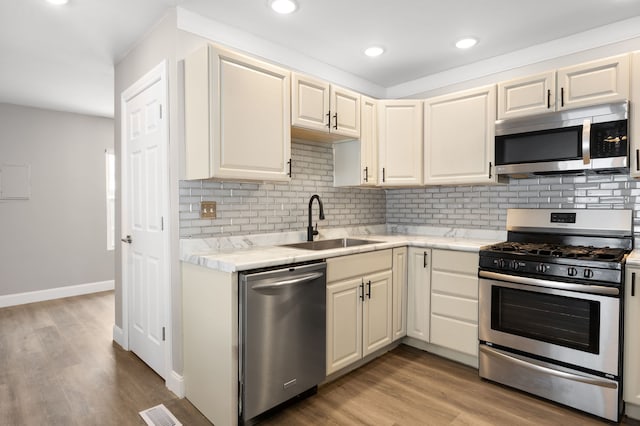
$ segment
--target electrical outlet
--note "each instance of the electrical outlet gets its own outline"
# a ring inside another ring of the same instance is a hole
[[[215,219],[216,217],[216,202],[210,201],[202,201],[201,204],[200,214],[200,218],[205,219]]]

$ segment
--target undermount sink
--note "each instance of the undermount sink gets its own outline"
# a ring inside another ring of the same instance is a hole
[[[338,239],[320,240],[289,244],[284,244],[283,247],[289,247],[308,250],[323,250],[341,248],[345,248],[363,245],[380,243],[380,241],[367,240],[350,238],[340,238]]]

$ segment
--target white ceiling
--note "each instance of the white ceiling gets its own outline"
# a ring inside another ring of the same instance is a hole
[[[450,69],[554,40],[640,15],[640,0],[540,0],[532,1],[510,0],[409,0],[384,2],[379,0],[298,0],[299,10],[288,16],[276,15],[267,8],[268,0],[73,0],[65,7],[51,6],[43,0],[0,0],[0,102],[20,104],[106,116],[113,115],[113,66],[161,17],[168,7],[177,6],[247,32],[293,51],[299,52],[382,87],[389,87]],[[471,35],[481,40],[476,48],[461,52],[453,46],[458,38]],[[387,53],[376,59],[365,57],[362,50],[372,44],[382,45]]]

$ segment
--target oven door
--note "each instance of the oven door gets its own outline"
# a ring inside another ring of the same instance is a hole
[[[619,297],[571,291],[552,287],[571,286],[576,285],[481,271],[479,283],[479,339],[488,343],[580,367],[619,377],[619,339],[620,301]],[[612,287],[584,286],[595,291],[612,292]]]

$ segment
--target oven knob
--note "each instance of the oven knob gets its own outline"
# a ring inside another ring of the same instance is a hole
[[[584,278],[593,278],[594,274],[593,270],[589,269],[585,269],[584,272]]]
[[[572,267],[571,266],[568,270],[568,275],[574,277],[572,276],[576,276],[578,274],[578,270],[576,268]]]
[[[541,263],[536,266],[536,271],[539,273],[545,273],[549,268],[548,266],[542,263]]]
[[[519,262],[514,260],[510,262],[510,266],[512,270],[515,270],[519,269]]]
[[[507,265],[504,259],[499,259],[496,261],[498,268],[503,269],[507,266]]]

